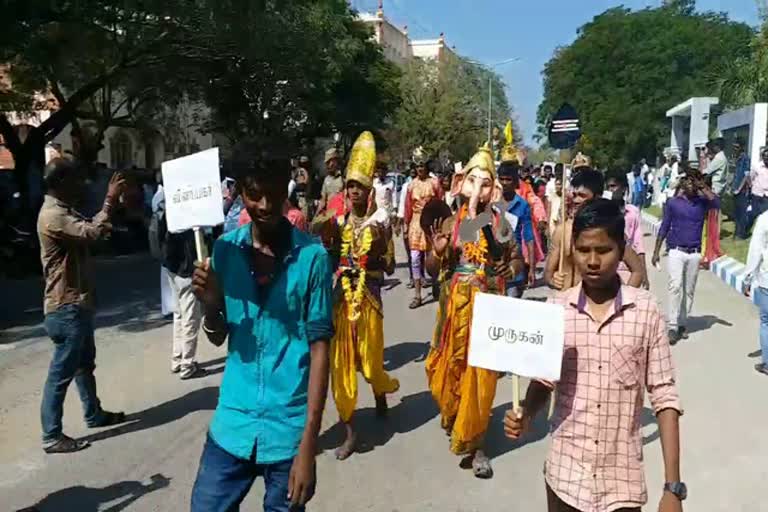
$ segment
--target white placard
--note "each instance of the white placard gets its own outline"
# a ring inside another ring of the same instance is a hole
[[[223,205],[219,165],[219,148],[214,148],[162,163],[163,184],[165,192],[166,211],[168,230],[172,232],[181,232],[197,227],[210,227],[223,224],[224,220]]]
[[[483,293],[478,293],[475,297],[470,335],[470,346],[468,363],[472,366],[503,372],[507,372],[526,377],[556,381],[560,379],[564,340],[564,308],[559,305],[516,299],[508,297]]]

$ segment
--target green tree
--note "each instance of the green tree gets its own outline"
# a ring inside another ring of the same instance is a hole
[[[723,14],[689,12],[681,2],[672,2],[673,5],[637,11],[621,8],[609,9],[579,29],[577,39],[569,46],[558,49],[544,69],[544,98],[538,110],[539,131],[545,132],[550,116],[566,101],[574,105],[581,117],[582,130],[595,149],[591,155],[600,166],[625,166],[643,157],[653,158],[665,144],[669,130],[665,110],[693,96],[711,96],[713,92],[708,75],[723,63],[748,54],[753,31],[749,26],[731,21]]]
[[[401,86],[402,102],[394,117],[392,128],[388,134],[399,158],[406,159],[412,150],[421,146],[432,156],[446,156],[456,159],[468,159],[478,147],[488,139],[488,82],[490,77],[493,96],[491,121],[494,126],[501,127],[514,115],[507,99],[505,85],[498,75],[489,70],[460,58],[440,63],[436,61],[415,59],[409,63],[402,77]],[[515,129],[517,141],[521,142],[521,132]]]

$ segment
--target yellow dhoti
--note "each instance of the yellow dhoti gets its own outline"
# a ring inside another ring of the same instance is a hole
[[[472,367],[467,364],[472,310],[475,295],[480,289],[467,281],[455,280],[445,298],[445,305],[441,304],[440,313],[444,317],[437,322],[441,329],[436,329],[433,347],[426,361],[426,370],[430,390],[440,410],[442,418],[442,425],[451,435],[451,451],[457,454],[464,454],[472,452],[482,444],[490,419],[498,377],[498,372]]]
[[[383,316],[379,302],[375,299],[370,290],[367,290],[360,306],[361,315],[355,323],[348,319],[346,302],[343,297],[338,300],[334,308],[335,335],[332,341],[330,358],[332,391],[339,415],[342,421],[349,422],[356,407],[357,393],[357,369],[372,386],[374,395],[379,396],[395,392],[399,389],[399,383],[397,379],[392,378],[384,371],[383,362],[384,339],[383,334]]]

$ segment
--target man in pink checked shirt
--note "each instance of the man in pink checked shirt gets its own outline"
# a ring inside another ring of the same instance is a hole
[[[646,289],[648,288],[648,275],[645,255],[644,238],[642,223],[641,212],[636,206],[626,203],[624,199],[629,186],[626,174],[620,171],[612,171],[607,174],[606,179],[606,191],[611,193],[613,200],[619,204],[624,216],[625,224],[625,236],[626,242],[637,254],[641,260],[644,273],[646,277],[643,284]],[[623,283],[628,283],[631,272],[624,262],[619,265],[618,273],[621,278]]]
[[[657,418],[661,441],[665,472],[664,490],[658,512],[681,512],[687,490],[680,477],[679,448],[679,418],[681,410],[665,322],[653,296],[649,292],[623,285],[616,274],[625,246],[624,219],[617,202],[596,198],[577,211],[573,227],[574,262],[582,277],[581,285],[559,293],[551,301],[565,308],[565,342],[561,376],[557,386],[555,410],[551,422],[551,446],[545,464],[545,478],[549,512],[639,512],[647,500],[642,458],[641,414],[646,390]],[[505,434],[512,439],[519,438],[548,399],[554,386],[549,382],[531,381],[522,410],[506,412],[504,423]]]

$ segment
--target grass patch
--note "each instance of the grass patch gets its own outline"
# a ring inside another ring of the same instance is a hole
[[[721,227],[721,248],[725,254],[743,263],[746,263],[749,247],[750,240],[733,239],[733,234],[735,230],[735,223],[732,221],[727,221],[723,220]]]
[[[656,205],[653,205],[643,209],[645,212],[661,220],[663,211],[661,207]]]
[[[734,239],[733,236],[735,229],[735,223],[731,220],[723,220],[721,227],[721,248],[723,253],[745,264],[747,258],[749,246],[749,240]],[[645,212],[656,217],[661,221],[662,215],[662,208],[658,206],[654,205],[643,209]]]

